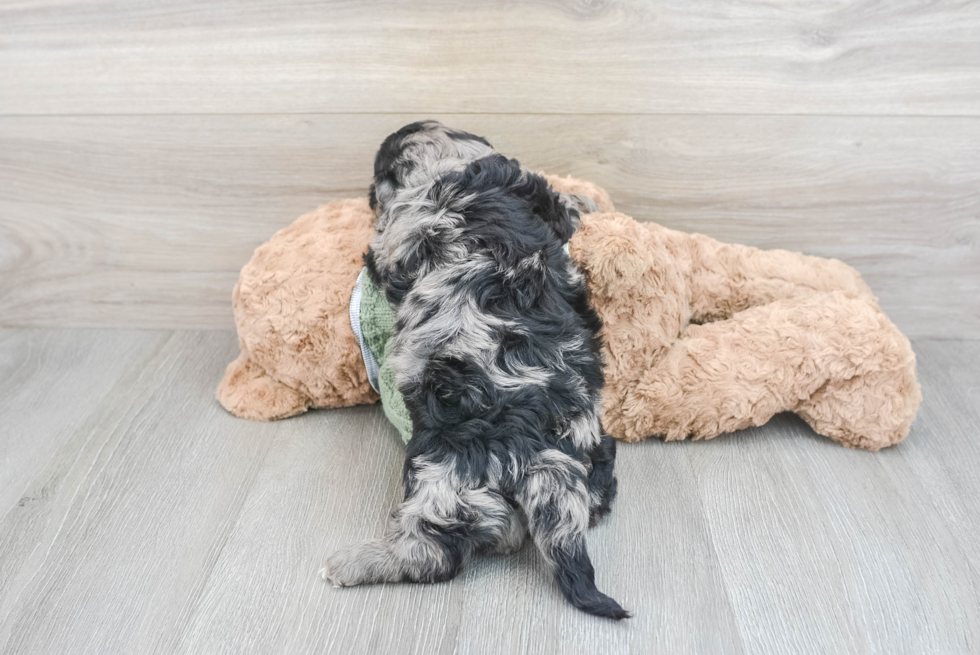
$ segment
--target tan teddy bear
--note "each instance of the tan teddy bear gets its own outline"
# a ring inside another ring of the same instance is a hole
[[[778,412],[795,411],[818,432],[846,446],[875,450],[897,443],[907,435],[921,398],[910,342],[887,318],[857,272],[843,263],[780,250],[767,251],[671,230],[617,213],[605,191],[586,181],[547,176],[555,191],[586,195],[596,202],[600,211],[583,216],[580,230],[570,240],[570,254],[588,281],[593,305],[603,320],[605,383],[602,425],[610,435],[630,442],[649,437],[705,439],[752,425],[761,425]],[[358,323],[358,303],[350,302],[373,231],[374,217],[365,198],[331,202],[303,216],[259,247],[242,272],[232,298],[242,354],[230,364],[218,389],[218,399],[233,414],[255,420],[281,419],[311,409],[377,402],[364,359],[372,360],[371,351],[351,326]]]

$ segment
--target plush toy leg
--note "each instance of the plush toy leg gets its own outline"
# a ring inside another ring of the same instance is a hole
[[[916,374],[915,356],[907,339],[889,322],[876,333],[881,350],[877,358],[877,370],[844,379],[831,379],[795,410],[818,433],[829,437],[847,447],[877,450],[897,443],[907,436],[922,398]]]
[[[264,421],[286,418],[306,411],[312,402],[306,395],[271,378],[257,365],[250,361],[243,352],[236,360],[229,364],[217,392],[217,399],[228,411],[237,416],[251,420]]]
[[[851,297],[863,297],[873,301],[873,295],[856,270],[838,260],[820,258],[783,250],[763,250],[745,245],[723,243],[705,236],[672,232],[668,235],[690,254],[689,279],[692,307],[691,322],[702,323],[729,318],[737,312],[809,291],[828,292],[840,291]]]
[[[619,398],[610,398],[605,407],[604,426],[613,435],[631,442],[650,436],[662,436],[669,440],[689,438],[704,439],[753,425],[762,425],[780,411],[799,411],[817,431],[849,446],[876,449],[904,438],[920,398],[914,374],[914,358],[908,343],[880,310],[866,298],[852,298],[841,292],[829,293],[811,292],[801,297],[788,298],[741,312],[727,320],[692,327]]]

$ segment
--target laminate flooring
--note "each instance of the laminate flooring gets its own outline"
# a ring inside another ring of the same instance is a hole
[[[532,546],[514,555],[476,558],[454,581],[436,585],[390,585],[335,590],[316,575],[326,555],[348,542],[380,534],[387,514],[399,500],[403,445],[377,405],[315,412],[278,422],[254,423],[232,417],[214,399],[215,386],[238,349],[233,332],[54,329],[0,329],[0,653],[268,653],[964,653],[980,649],[980,448],[980,341],[914,340],[925,400],[908,439],[880,453],[847,450],[813,432],[793,415],[780,415],[765,426],[703,442],[622,444],[617,465],[621,491],[612,515],[587,535],[600,587],[635,613],[632,619],[617,624],[582,614],[566,604]]]

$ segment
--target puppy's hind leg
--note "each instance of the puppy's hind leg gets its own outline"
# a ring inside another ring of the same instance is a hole
[[[536,460],[529,468],[527,477],[517,496],[527,515],[529,530],[537,546],[548,562],[554,567],[556,580],[565,598],[576,607],[590,614],[619,620],[631,616],[616,601],[596,589],[594,569],[587,551],[584,535],[589,525],[590,503],[586,469],[582,464],[557,450],[545,450],[538,454]]]
[[[391,582],[442,582],[457,576],[471,550],[464,540],[457,536],[439,531],[435,526],[417,517],[407,517],[403,515],[392,519],[397,525],[392,526],[385,538],[368,541],[339,550],[330,557],[320,573],[323,578],[338,587]]]
[[[405,500],[391,518],[384,537],[348,547],[333,554],[321,571],[322,577],[337,586],[345,586],[389,582],[441,582],[455,577],[472,552],[474,544],[465,535],[467,522],[463,519],[466,509],[458,491],[446,479],[414,483]]]
[[[497,507],[498,511],[491,524],[492,530],[488,532],[488,538],[484,540],[487,545],[483,547],[486,552],[501,555],[508,555],[517,552],[523,545],[527,532],[527,527],[521,510],[517,506],[512,506],[502,498]]]
[[[592,467],[588,474],[588,485],[590,505],[590,528],[611,511],[611,504],[617,493],[617,480],[614,474],[614,469],[616,450],[616,441],[611,436],[603,434],[598,444],[591,450],[590,457]]]

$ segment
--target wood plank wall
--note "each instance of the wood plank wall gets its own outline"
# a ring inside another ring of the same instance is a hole
[[[417,2],[111,2],[60,0],[0,4],[0,325],[232,329],[229,293],[253,248],[319,202],[366,192],[374,149],[384,136],[405,122],[429,116],[488,137],[500,149],[534,168],[586,177],[608,188],[619,208],[637,218],[726,240],[840,258],[860,269],[896,323],[912,336],[980,339],[980,2],[839,1],[826,3],[706,2]]]

